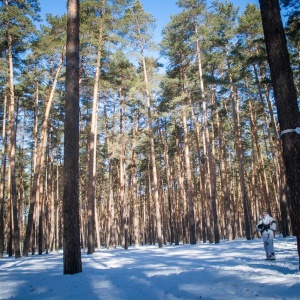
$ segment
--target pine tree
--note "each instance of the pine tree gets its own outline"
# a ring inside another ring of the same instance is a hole
[[[280,11],[279,0],[274,0],[270,1],[260,0],[261,15],[270,70],[275,99],[278,112],[278,118],[280,126],[283,149],[283,157],[286,169],[287,181],[288,188],[290,195],[289,199],[291,210],[290,214],[292,219],[293,231],[297,238],[297,242],[299,259],[299,271],[300,269],[300,218],[298,214],[298,210],[300,203],[300,167],[299,163],[294,163],[300,161],[300,135],[295,131],[300,125],[300,114],[297,99],[297,95],[293,79],[293,75],[290,63],[286,40],[281,18]]]
[[[79,119],[79,15],[80,9],[79,4],[79,0],[68,0],[67,44],[66,49],[66,81],[65,118],[64,163],[64,180],[63,203],[64,237],[63,245],[64,269],[64,274],[74,274],[82,271],[80,243],[80,230],[79,207]]]
[[[48,78],[49,82],[49,90],[47,100],[45,104],[41,128],[38,135],[35,136],[35,147],[36,145],[34,160],[33,180],[31,192],[31,198],[25,237],[23,249],[23,256],[27,256],[30,248],[30,241],[33,229],[35,211],[35,207],[39,201],[39,197],[40,193],[39,188],[39,182],[42,178],[45,162],[45,154],[48,136],[48,127],[50,120],[50,113],[59,77],[63,66],[65,51],[65,36],[64,31],[66,18],[65,16],[59,17],[48,16],[48,20],[51,25],[50,27],[45,26],[43,27],[44,35],[42,35],[41,39],[36,42],[34,50],[37,56],[48,61],[53,69],[50,69],[50,73]],[[40,235],[44,235],[41,231]]]
[[[190,148],[190,141],[188,129],[189,118],[188,97],[186,92],[188,84],[187,79],[187,70],[192,61],[193,49],[190,40],[193,34],[193,22],[187,21],[186,14],[184,13],[172,17],[171,21],[164,30],[164,39],[162,43],[162,48],[164,53],[168,54],[170,62],[169,68],[174,66],[174,70],[168,72],[167,76],[174,79],[166,87],[170,88],[171,93],[166,94],[166,100],[171,101],[171,107],[174,108],[181,104],[180,115],[181,124],[177,121],[177,126],[183,127],[183,142],[184,167],[186,171],[186,179],[180,178],[181,171],[179,170],[179,177],[181,197],[184,209],[183,216],[183,221],[184,227],[183,234],[188,236],[191,244],[196,244],[196,230],[193,191],[192,172]],[[180,156],[180,152],[178,152],[178,160],[181,161]],[[186,180],[186,189],[184,186],[184,180]],[[179,129],[178,134],[182,131]],[[175,100],[171,100],[173,96]],[[186,233],[186,228],[189,231]],[[173,84],[173,91],[171,87]]]
[[[5,93],[4,97],[3,106],[3,110],[2,133],[2,137],[1,158],[1,172],[0,176],[1,180],[0,185],[0,258],[4,257],[3,256],[4,250],[4,230],[5,226],[4,222],[5,200],[5,182],[6,160],[6,155],[5,151],[6,147],[6,134],[7,112],[7,96]]]
[[[146,103],[148,120],[148,130],[150,143],[153,178],[153,185],[155,206],[157,238],[158,246],[162,248],[161,212],[159,198],[157,164],[155,154],[155,149],[153,129],[153,123],[151,99],[150,85],[148,76],[149,76],[147,67],[145,51],[149,48],[150,42],[151,31],[154,25],[154,19],[150,14],[145,12],[142,5],[138,0],[133,4],[132,8],[127,10],[124,18],[127,36],[132,44],[139,49],[139,54],[140,54],[145,86]]]
[[[17,202],[16,168],[16,135],[15,112],[14,76],[14,64],[13,53],[19,54],[20,49],[26,50],[24,47],[19,47],[22,42],[26,39],[30,40],[34,34],[35,30],[33,23],[34,20],[38,20],[39,4],[37,0],[29,0],[21,3],[18,1],[9,1],[7,0],[0,3],[2,9],[0,17],[2,21],[1,22],[5,29],[6,33],[7,57],[9,80],[8,84],[9,86],[9,107],[8,111],[9,117],[9,122],[8,126],[9,134],[9,169],[10,177],[9,195],[12,197],[9,200],[12,206],[13,212],[12,216],[14,229],[10,229],[14,240],[14,245],[15,257],[18,258],[21,256],[20,247],[20,241],[19,220]],[[12,234],[12,230],[15,232]]]

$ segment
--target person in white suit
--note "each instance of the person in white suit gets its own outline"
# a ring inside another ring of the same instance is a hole
[[[274,260],[276,259],[275,255],[274,244],[273,245],[274,232],[272,232],[276,230],[276,223],[274,219],[268,214],[266,210],[262,210],[261,213],[260,218],[260,222],[257,224],[256,229],[261,232],[262,239],[264,244],[264,248],[266,255],[266,260]]]

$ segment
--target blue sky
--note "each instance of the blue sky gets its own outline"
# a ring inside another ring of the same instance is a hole
[[[149,12],[156,20],[155,41],[158,42],[160,41],[160,34],[163,28],[170,20],[170,16],[178,13],[179,9],[176,4],[177,0],[140,0],[144,7],[145,11]],[[42,18],[46,13],[50,13],[54,15],[59,15],[63,14],[67,12],[66,6],[67,0],[63,1],[64,0],[40,0]],[[233,0],[227,2],[232,2],[237,8],[239,5],[242,12],[245,8],[247,3],[255,4],[259,7],[258,0]]]

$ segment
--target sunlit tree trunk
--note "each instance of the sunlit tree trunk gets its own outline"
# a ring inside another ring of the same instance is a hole
[[[46,233],[44,225],[44,215],[45,195],[45,189],[44,187],[45,177],[43,176],[40,177],[39,185],[38,190],[39,188],[39,201],[38,220],[38,254],[41,255],[42,255],[44,247],[44,236]]]
[[[234,123],[234,129],[235,133],[234,136],[235,148],[237,155],[239,175],[239,181],[243,206],[244,216],[245,228],[245,232],[247,240],[250,240],[251,238],[250,218],[250,214],[248,206],[248,197],[245,179],[244,168],[244,157],[241,132],[240,131],[239,120],[237,110],[236,96],[232,87],[231,93],[232,97],[232,107]]]
[[[125,193],[125,155],[124,132],[123,128],[124,126],[124,103],[124,98],[123,100],[122,98],[120,105],[120,150],[119,165],[120,173],[119,186],[120,196],[121,214],[122,222],[121,227],[123,232],[122,233],[122,244],[124,248],[124,249],[128,249],[129,236],[128,231],[128,208],[127,199]],[[122,93],[119,94],[123,98]]]
[[[196,237],[196,230],[195,217],[194,208],[193,191],[193,187],[191,167],[190,148],[188,136],[189,136],[188,131],[187,121],[188,117],[188,111],[187,96],[184,91],[184,72],[182,68],[180,68],[180,73],[181,95],[182,99],[181,106],[183,130],[184,148],[183,150],[185,167],[186,193],[188,208],[188,217],[189,239],[191,245],[197,244]],[[182,52],[180,55],[183,56]]]
[[[160,129],[160,136],[161,142],[163,149],[163,155],[165,164],[166,172],[166,178],[168,190],[167,189],[168,209],[168,218],[169,222],[170,238],[170,244],[174,243],[175,236],[174,235],[174,231],[176,231],[176,226],[174,210],[174,203],[173,199],[174,199],[172,186],[171,183],[171,173],[169,160],[168,149],[168,145],[166,141],[167,138],[163,137],[162,129]]]
[[[57,83],[63,63],[63,56],[62,56],[59,63],[55,76],[52,88],[51,89],[50,95],[47,103],[41,130],[40,137],[40,142],[37,147],[36,162],[34,169],[33,181],[32,185],[30,206],[28,216],[28,220],[26,230],[26,232],[23,249],[23,256],[28,256],[30,245],[30,239],[32,231],[34,218],[35,206],[39,199],[39,183],[40,177],[43,171],[45,162],[45,153],[47,141],[47,131],[49,120],[50,111],[52,104]]]
[[[189,105],[192,117],[193,127],[195,128],[194,132],[194,136],[196,145],[197,152],[199,165],[199,182],[200,200],[200,204],[198,205],[199,209],[199,216],[202,211],[203,210],[199,208],[202,208],[206,197],[205,187],[204,186],[203,179],[204,167],[203,169],[202,159],[203,155],[201,153],[199,137],[201,136],[199,128],[199,124],[196,119],[193,106],[192,104],[191,97],[189,97]],[[203,236],[203,231],[201,235]]]
[[[176,177],[176,170],[175,166],[176,162],[176,160],[175,158],[172,164],[172,185],[174,188],[174,194],[173,192],[174,197],[173,201],[174,207],[174,217],[175,231],[174,233],[175,245],[179,245],[180,239],[180,234],[179,232],[181,228],[180,229],[180,224],[181,210],[179,209],[179,205],[178,194],[179,196],[178,189],[178,185]]]
[[[49,248],[51,252],[54,251],[55,245],[54,240],[55,242],[55,172],[54,163],[52,157],[49,157],[50,163],[50,175],[49,179],[50,191],[49,195],[50,193],[49,218],[49,244]]]
[[[101,61],[101,54],[103,43],[103,21],[100,21],[99,26],[99,33],[98,44],[97,57],[95,77],[93,98],[92,115],[91,127],[89,145],[89,164],[88,171],[89,175],[88,184],[88,245],[88,249],[87,253],[92,254],[95,250],[95,239],[94,235],[95,225],[95,209],[96,187],[96,170],[97,162],[96,164],[97,150],[97,124],[98,108],[99,86],[100,73]]]
[[[228,169],[226,155],[226,150],[224,132],[220,115],[218,108],[216,114],[216,120],[218,132],[219,157],[220,163],[220,178],[223,202],[224,204],[224,221],[226,236],[229,241],[233,239],[232,216],[232,209],[231,205],[230,192],[228,184]],[[213,105],[217,108],[214,97],[213,99]]]
[[[10,172],[11,179],[10,186],[7,187],[12,191],[10,193],[11,199],[10,199],[12,207],[13,231],[13,238],[14,246],[15,258],[21,258],[20,243],[20,236],[18,215],[17,200],[16,174],[15,158],[16,138],[15,112],[15,101],[14,90],[13,59],[12,42],[12,38],[9,33],[7,39],[8,43],[8,55],[9,77],[9,100],[10,100],[8,112],[9,122],[8,126],[9,136],[9,143],[8,147]]]
[[[132,146],[131,149],[131,166],[130,170],[131,186],[131,191],[133,207],[133,230],[134,242],[134,246],[137,247],[139,246],[140,234],[140,229],[139,211],[140,207],[137,195],[137,178],[136,173],[137,169],[136,164],[136,150],[135,152],[138,129],[138,120],[136,120],[136,125],[133,126]]]
[[[117,235],[116,221],[115,214],[114,191],[114,179],[115,167],[113,159],[109,153],[108,157],[108,161],[109,183],[108,200],[107,211],[107,228],[106,245],[107,249],[114,248],[116,247],[117,241],[116,235]],[[109,134],[108,119],[106,109],[106,104],[105,102],[104,108],[104,112],[106,127],[106,145],[109,150],[110,148]],[[110,153],[110,150],[107,151]]]
[[[207,168],[206,168],[208,175],[209,182],[208,183],[208,188],[210,205],[213,217],[214,235],[214,239],[215,243],[219,243],[220,238],[219,235],[219,224],[217,211],[216,204],[216,188],[215,183],[216,179],[215,178],[214,165],[210,138],[208,124],[207,100],[205,94],[203,78],[202,63],[200,45],[198,30],[197,22],[196,21],[196,17],[194,17],[194,24],[196,40],[197,57],[199,80],[201,92],[201,99],[203,107],[203,123],[204,137],[203,141],[205,150],[204,154],[206,157]]]
[[[99,205],[96,197],[95,206],[95,226],[97,245],[97,249],[100,250],[101,248],[100,232],[99,219],[99,212],[98,214],[99,209]]]
[[[142,59],[144,75],[146,98],[147,111],[148,121],[148,130],[150,142],[150,149],[152,166],[153,180],[153,188],[155,208],[156,222],[157,238],[158,246],[162,248],[162,232],[161,217],[159,197],[158,184],[157,170],[155,152],[154,138],[152,125],[153,119],[152,121],[151,102],[151,98],[149,89],[148,84],[148,77],[145,58],[144,53],[142,46],[141,47],[142,55]]]
[[[189,235],[188,230],[188,221],[187,202],[187,198],[186,191],[184,183],[184,170],[182,154],[181,155],[182,150],[180,144],[182,144],[180,138],[180,128],[176,126],[176,154],[177,170],[179,186],[179,190],[180,198],[178,206],[179,206],[178,210],[179,212],[178,219],[180,220],[180,224],[182,229],[182,236],[183,244],[187,244]]]
[[[184,102],[182,106],[182,116],[183,120],[184,136],[184,151],[185,163],[186,181],[187,189],[186,193],[188,202],[188,210],[189,230],[190,244],[194,245],[195,244],[197,243],[196,238],[196,228],[195,223],[194,208],[193,195],[192,176],[191,167],[190,154],[190,150],[188,137],[187,118],[187,106],[185,102]]]
[[[231,66],[229,61],[227,58],[227,67],[228,65],[230,87],[232,110],[234,127],[234,139],[235,149],[237,157],[239,177],[239,181],[241,192],[242,201],[244,214],[245,234],[248,241],[252,239],[251,233],[250,214],[248,204],[248,200],[249,202],[248,196],[245,178],[244,167],[244,152],[242,142],[242,138],[239,120],[238,107],[238,101],[237,97],[233,83],[231,72]],[[227,52],[227,57],[229,57]]]
[[[7,108],[7,96],[5,92],[4,96],[3,107],[3,112],[2,133],[2,137],[1,158],[1,172],[0,177],[1,175],[0,188],[0,258],[4,257],[3,256],[4,250],[4,230],[5,226],[4,221],[5,196],[5,183],[6,161],[5,152],[6,144],[6,140],[7,134],[6,136]]]
[[[24,179],[23,181],[24,175],[24,142],[25,134],[22,134],[22,145],[20,150],[19,151],[19,170],[18,175],[19,179],[18,188],[19,191],[18,196],[18,214],[20,233],[20,240],[23,240],[23,236],[22,233],[24,232],[25,224],[23,216],[23,208],[26,196],[25,197],[24,186]]]
[[[55,200],[55,250],[57,251],[59,248],[60,230],[60,221],[59,223],[60,218],[59,217],[61,213],[61,207],[59,197],[59,166],[57,163],[56,170],[56,181]]]
[[[39,85],[37,81],[36,86],[36,92],[34,104],[34,115],[33,130],[32,134],[34,141],[33,143],[32,160],[31,185],[31,190],[30,194],[32,195],[33,183],[34,177],[34,173],[36,169],[37,156],[38,140],[38,112],[39,90]],[[35,207],[32,207],[33,211],[29,209],[29,213],[27,217],[27,222],[26,231],[28,227],[28,220],[32,223],[31,236],[30,238],[31,240],[31,252],[33,256],[35,254],[36,244],[36,217],[37,213]],[[32,197],[30,197],[30,202],[31,204],[33,200]],[[26,240],[26,233],[25,231],[25,235],[24,244]],[[24,255],[24,245],[23,247],[23,257]],[[32,221],[31,220],[31,213],[32,215]],[[38,200],[36,199],[35,199],[36,202]],[[34,205],[38,205],[37,203]],[[30,240],[29,241],[30,244]]]

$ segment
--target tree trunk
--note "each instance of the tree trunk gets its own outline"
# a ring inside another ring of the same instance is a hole
[[[268,210],[269,213],[272,213],[270,201],[269,197],[268,184],[268,183],[265,171],[265,167],[259,143],[259,139],[257,131],[256,121],[255,118],[251,101],[249,101],[250,118],[251,130],[251,135],[253,142],[253,146],[257,149],[253,149],[253,151],[256,150],[256,156],[257,162],[256,166],[258,173],[260,181],[260,190],[262,195],[262,199],[261,203],[265,204],[264,208]]]
[[[5,183],[6,161],[5,153],[6,143],[6,139],[7,137],[6,132],[7,110],[7,96],[5,93],[4,97],[3,110],[2,135],[2,139],[1,156],[1,175],[0,173],[1,178],[0,185],[0,258],[4,257],[3,256],[4,250],[4,217],[5,195]]]
[[[183,103],[182,108],[183,116],[184,138],[184,152],[185,164],[186,182],[187,190],[186,192],[188,204],[188,210],[189,230],[190,244],[194,245],[197,243],[196,238],[196,228],[195,224],[194,207],[193,196],[192,175],[191,169],[190,154],[190,150],[188,136],[187,121],[187,117],[186,113],[187,107],[186,103]]]
[[[100,250],[101,248],[100,232],[99,221],[98,207],[98,205],[99,207],[98,202],[96,197],[95,206],[95,228],[96,234],[95,232],[97,243],[97,249]]]
[[[215,243],[219,243],[220,238],[219,233],[218,217],[216,205],[216,186],[215,181],[216,181],[214,169],[214,164],[213,159],[209,132],[208,128],[207,105],[207,100],[205,96],[203,77],[202,65],[200,45],[198,30],[198,27],[195,15],[194,18],[194,24],[196,39],[197,58],[198,66],[199,80],[201,92],[201,97],[203,108],[203,119],[204,137],[203,141],[205,150],[204,154],[206,157],[208,177],[209,181],[208,183],[209,187],[208,192],[209,190],[209,201],[211,201],[211,205],[213,217],[214,229],[214,237]]]
[[[293,75],[290,64],[286,40],[281,18],[279,0],[260,0],[260,8],[267,52],[267,56],[270,68],[273,88],[278,113],[278,117],[281,133],[283,152],[283,158],[286,170],[287,180],[287,184],[289,195],[288,201],[290,205],[293,230],[297,238],[298,253],[299,259],[299,270],[300,268],[300,218],[298,214],[300,203],[300,135],[294,131],[300,126],[300,117],[296,91],[293,79]]]
[[[56,169],[56,179],[55,206],[55,250],[59,251],[58,250],[60,245],[61,227],[60,228],[61,218],[58,216],[61,216],[61,202],[59,199],[59,167],[57,164]]]
[[[248,197],[245,179],[244,168],[244,152],[242,142],[242,136],[240,130],[239,122],[239,118],[237,110],[238,105],[237,104],[236,97],[232,83],[232,79],[230,75],[231,88],[230,86],[231,91],[232,109],[234,125],[234,141],[238,164],[239,178],[239,185],[240,183],[242,201],[244,214],[244,219],[246,239],[251,241],[251,232],[250,217],[248,205]],[[229,68],[230,71],[230,65]]]
[[[7,206],[7,210],[8,222],[7,222],[9,229],[8,241],[7,248],[7,252],[9,257],[12,257],[13,255],[13,221],[12,210],[12,206],[11,187],[10,189],[11,183],[11,173],[10,164],[8,164],[7,177],[7,196],[8,202],[7,200],[8,205]]]
[[[200,202],[199,209],[199,213],[197,217],[199,217],[201,212],[203,213],[202,209],[200,209],[200,205],[201,205],[202,208],[206,200],[205,183],[204,185],[203,180],[204,168],[202,162],[203,155],[201,154],[199,138],[200,136],[199,123],[197,122],[192,103],[191,97],[189,97],[189,105],[192,116],[193,127],[195,128],[194,132],[194,136],[196,145],[197,152],[199,164],[199,182]],[[205,234],[201,234],[202,236],[206,236]],[[199,226],[197,227],[200,227],[200,223]],[[202,230],[203,232],[203,227]]]
[[[107,216],[108,220],[107,225],[107,234],[106,245],[107,249],[115,248],[116,246],[116,237],[115,239],[116,231],[115,210],[114,205],[114,201],[113,180],[113,176],[114,166],[113,162],[111,158],[109,158],[109,182],[108,211]]]
[[[215,146],[213,142],[209,142],[209,153],[208,151],[209,156],[208,158],[211,171],[210,176],[211,202],[212,200],[212,210],[214,222],[214,242],[216,243],[220,243],[220,235],[219,222],[218,205],[217,200],[216,179],[216,175],[215,150]],[[212,121],[211,126],[211,131],[210,135],[208,132],[208,134],[210,141],[214,141],[215,140],[214,133],[214,124]]]
[[[174,165],[176,162],[176,160],[175,159],[172,165],[173,172],[172,173],[172,185],[174,188],[174,201],[173,199],[174,207],[174,222],[175,226],[174,228],[175,230],[174,235],[175,241],[175,245],[179,245],[180,241],[180,232],[179,234],[180,229],[181,229],[179,225],[180,223],[180,219],[181,211],[179,210],[178,191],[178,186],[175,173],[176,172],[175,169]]]
[[[108,150],[108,153],[109,153],[108,157],[109,171],[109,190],[108,195],[107,216],[107,228],[106,245],[107,249],[114,248],[116,247],[117,241],[116,235],[117,231],[116,226],[115,212],[114,193],[114,188],[113,190],[114,184],[113,185],[114,179],[114,171],[115,167],[114,162],[112,156],[111,158],[110,150]],[[106,111],[106,102],[104,105],[104,114],[106,126],[106,145],[107,149],[109,149],[110,148],[108,119]]]
[[[10,100],[8,114],[9,112],[9,123],[8,127],[10,139],[9,140],[9,160],[11,180],[11,186],[8,186],[9,189],[11,189],[11,200],[13,212],[12,216],[13,218],[13,225],[14,231],[13,236],[14,244],[15,258],[21,258],[20,245],[20,236],[18,216],[17,199],[16,174],[15,158],[16,138],[15,112],[14,86],[13,69],[13,61],[12,38],[10,34],[8,34],[8,54],[9,76],[9,92]]]
[[[18,188],[19,186],[18,203],[18,214],[20,233],[20,240],[23,240],[22,232],[23,234],[25,226],[25,222],[22,221],[24,220],[23,213],[23,204],[25,200],[24,185],[23,177],[24,165],[24,136],[23,134],[22,141],[22,145],[21,147],[19,156],[20,158],[19,167],[20,165],[18,177],[19,177],[19,183]]]
[[[79,160],[79,9],[79,0],[68,0],[67,42],[66,61],[66,74],[65,123],[64,158],[64,178],[63,201],[64,239],[63,244],[64,274],[74,274],[82,271],[82,267],[80,245],[80,228],[79,205],[79,168],[78,164]]]
[[[38,221],[38,254],[41,255],[42,255],[44,247],[44,237],[46,234],[44,223],[44,215],[45,195],[45,190],[44,185],[45,177],[43,176],[40,177],[39,190],[39,195],[40,195],[39,199],[40,203],[39,202]]]
[[[98,108],[99,86],[100,73],[101,61],[101,53],[103,45],[102,36],[103,27],[102,14],[100,15],[101,20],[99,26],[99,33],[97,55],[96,69],[94,86],[93,101],[92,116],[90,136],[89,145],[89,162],[88,171],[89,175],[88,188],[88,249],[87,253],[92,254],[95,250],[95,239],[94,235],[95,225],[94,227],[95,219],[95,206],[96,192],[95,194],[96,186],[96,173],[97,137],[97,124]]]
[[[50,162],[50,170],[49,175],[50,183],[50,194],[49,221],[50,224],[49,229],[49,248],[52,253],[54,251],[55,243],[54,244],[55,238],[54,239],[55,235],[55,184],[54,175],[55,177],[54,170],[54,163],[52,157],[49,158]]]
[[[32,231],[33,226],[35,206],[39,199],[39,180],[44,168],[45,159],[44,157],[46,148],[47,140],[47,131],[49,120],[50,111],[52,104],[53,99],[56,86],[60,73],[63,63],[63,54],[56,72],[53,84],[49,98],[47,103],[41,131],[40,138],[40,143],[38,147],[37,145],[36,163],[34,167],[34,174],[31,193],[31,199],[29,211],[28,216],[28,220],[26,229],[26,233],[24,241],[23,252],[23,256],[28,256],[30,245],[30,239]]]
[[[169,160],[168,150],[168,146],[166,140],[166,138],[162,136],[162,133],[160,129],[160,137],[163,150],[163,155],[165,164],[166,172],[166,178],[168,190],[167,189],[168,209],[169,217],[168,215],[170,234],[170,243],[171,245],[174,241],[175,237],[174,235],[174,231],[176,231],[176,224],[174,216],[174,212],[173,195],[173,191],[171,183],[171,174]]]
[[[131,185],[131,189],[133,208],[133,230],[134,242],[134,246],[137,247],[139,246],[140,235],[139,224],[140,224],[139,217],[139,203],[137,195],[137,183],[136,168],[137,170],[136,163],[136,153],[135,155],[136,144],[138,129],[138,118],[136,121],[136,125],[133,126],[132,142],[131,155],[131,166],[130,171]]]
[[[188,228],[188,224],[187,203],[187,199],[186,190],[184,184],[184,171],[182,155],[181,156],[182,149],[180,148],[180,144],[182,144],[180,140],[180,129],[177,125],[176,130],[176,149],[177,171],[178,177],[180,196],[179,211],[180,211],[179,218],[182,230],[182,238],[183,244],[187,244],[188,234],[187,230]]]
[[[276,201],[279,201],[280,211],[280,217],[281,231],[283,236],[285,237],[290,235],[290,216],[288,210],[287,196],[286,179],[286,175],[285,168],[283,162],[281,141],[277,138],[272,138],[279,136],[276,124],[273,109],[271,102],[268,88],[267,84],[264,84],[263,87],[268,109],[268,113],[264,109],[265,120],[266,118],[266,124],[270,124],[270,129],[267,125],[268,131],[269,141],[271,148],[273,160],[274,172],[276,179],[276,185],[277,189],[275,192]],[[263,81],[265,81],[265,69],[262,67],[260,67],[260,75]],[[259,88],[259,95],[261,103],[265,107],[262,94]],[[257,82],[259,82],[257,72],[254,64],[254,70]]]
[[[156,221],[157,239],[158,245],[160,249],[162,246],[162,232],[161,217],[159,197],[158,184],[158,178],[156,162],[155,151],[154,138],[152,124],[151,99],[148,84],[148,77],[143,47],[141,45],[142,60],[144,76],[144,80],[146,87],[145,87],[148,117],[148,131],[150,142],[150,149],[152,166],[153,180],[153,186],[155,209]]]
[[[120,198],[122,225],[122,244],[124,248],[124,249],[128,249],[129,236],[128,231],[128,207],[127,200],[125,192],[125,150],[123,126],[124,126],[123,121],[124,123],[123,117],[124,119],[124,107],[123,109],[124,103],[124,99],[122,99],[120,103],[120,116],[119,114],[120,122],[120,144],[119,142],[120,148],[119,167],[120,171],[119,182],[119,190]],[[121,92],[119,97],[124,98],[124,97]]]
[[[224,224],[225,228],[226,236],[229,241],[232,241],[233,237],[233,230],[231,222],[232,222],[232,209],[231,204],[230,193],[228,185],[228,171],[226,155],[226,150],[224,138],[224,132],[223,128],[220,114],[218,108],[216,114],[216,119],[217,125],[219,150],[220,170],[220,179],[221,183],[222,195],[224,206]],[[213,105],[217,108],[217,103],[214,101]]]
[[[181,89],[182,105],[182,117],[184,145],[184,159],[185,165],[186,183],[186,194],[188,206],[188,218],[189,236],[190,244],[194,245],[197,243],[196,236],[196,232],[195,215],[194,211],[193,190],[192,175],[191,168],[190,149],[188,136],[187,117],[187,107],[188,109],[187,101],[187,97],[184,91],[184,72],[182,67],[180,67],[179,72]],[[181,58],[183,56],[181,52]]]

